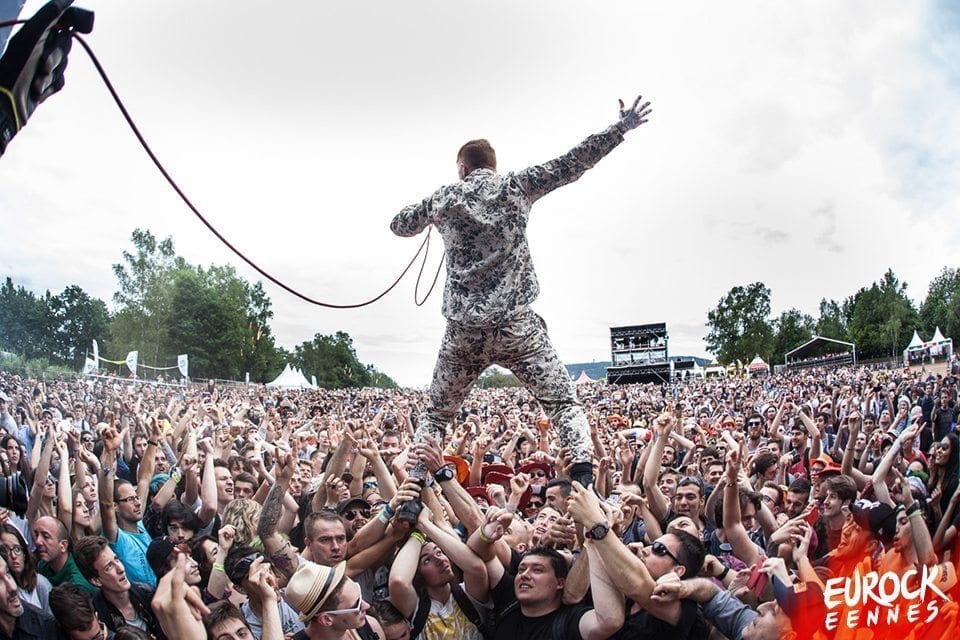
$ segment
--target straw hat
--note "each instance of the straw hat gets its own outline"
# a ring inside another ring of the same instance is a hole
[[[308,561],[303,561],[288,581],[285,594],[286,599],[293,608],[298,611],[300,620],[305,622],[318,615],[325,602],[345,577],[346,561],[341,562],[333,567],[324,566]]]

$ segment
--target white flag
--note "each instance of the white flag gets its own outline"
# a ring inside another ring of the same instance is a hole
[[[93,353],[93,359],[95,363],[94,370],[98,369],[100,357],[99,356],[99,350],[97,341],[93,339],[92,343]]]
[[[96,361],[90,358],[86,358],[85,363],[83,369],[83,374],[86,375],[92,373],[96,370]]]
[[[138,351],[132,351],[128,353],[125,361],[128,368],[134,375],[137,375]]]
[[[178,356],[178,361],[177,359],[178,367],[180,372],[183,377],[188,377],[188,354],[182,354]]]

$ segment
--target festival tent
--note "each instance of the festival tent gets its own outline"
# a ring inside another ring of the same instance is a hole
[[[928,349],[931,356],[935,358],[946,359],[952,357],[953,353],[953,342],[952,338],[946,338],[937,326],[933,336],[928,344]]]
[[[582,384],[586,383],[593,382],[593,379],[588,376],[585,370],[582,370],[579,377],[576,379],[575,384]]]
[[[912,339],[903,352],[904,363],[908,365],[912,362],[918,363],[922,362],[927,353],[927,345],[919,336],[915,329]]]
[[[294,368],[287,364],[279,376],[274,380],[265,386],[275,388],[315,388],[305,377],[303,373],[298,369]]]
[[[856,363],[856,347],[854,343],[816,335],[808,341],[785,354],[784,360],[784,364],[789,365],[793,365],[799,363],[808,358],[817,356],[829,345],[842,345],[843,348],[848,351],[846,355],[852,357],[852,361]]]
[[[748,374],[755,375],[762,373],[768,373],[770,369],[769,365],[757,354],[754,359],[747,365]]]

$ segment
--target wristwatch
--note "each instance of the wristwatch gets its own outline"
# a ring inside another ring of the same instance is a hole
[[[433,474],[433,477],[436,482],[441,483],[447,481],[453,480],[455,476],[454,471],[448,466],[442,466],[438,471]]]
[[[593,540],[601,540],[610,532],[610,526],[606,522],[602,522],[593,526],[592,528],[585,530],[584,535],[587,538]]]

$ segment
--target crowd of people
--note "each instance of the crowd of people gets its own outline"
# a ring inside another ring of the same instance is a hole
[[[571,455],[560,446],[555,427],[525,389],[473,389],[440,441],[430,437],[414,445],[415,427],[427,400],[423,392],[408,390],[276,390],[253,385],[177,387],[110,379],[36,380],[0,373],[0,638],[246,638],[479,639],[532,638],[712,638],[850,637],[855,628],[883,637],[956,638],[960,447],[957,436],[957,375],[841,366],[752,378],[620,386],[589,382],[576,387],[591,429],[595,475],[588,487],[570,479]],[[834,598],[836,579],[870,574],[906,576],[896,598]],[[401,504],[419,498],[424,506],[414,523],[398,518]],[[904,599],[926,584],[921,616]],[[426,485],[408,472],[419,463],[428,470]]]

